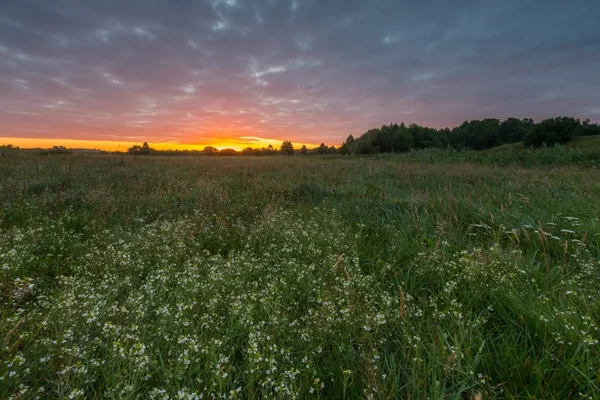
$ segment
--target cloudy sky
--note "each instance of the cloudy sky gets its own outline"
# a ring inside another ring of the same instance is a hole
[[[126,142],[168,143],[163,146],[212,144],[238,146],[290,139],[298,143],[339,145],[349,134],[360,135],[369,128],[392,122],[412,122],[437,127],[452,127],[471,119],[514,116],[541,119],[561,114],[600,121],[600,2],[596,0],[507,0],[501,1],[345,0],[1,0],[0,5],[0,142],[29,138],[41,143],[75,143],[68,140],[85,139],[87,143]]]

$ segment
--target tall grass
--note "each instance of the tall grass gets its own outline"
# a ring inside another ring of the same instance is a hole
[[[437,150],[368,158],[278,157],[229,159],[96,156],[18,156],[0,164],[0,261],[0,398],[449,398],[600,398],[600,185],[600,170],[563,149],[549,149],[520,155],[484,155]]]
[[[600,166],[600,152],[597,148],[583,149],[559,145],[537,149],[527,148],[520,144],[520,146],[512,145],[504,149],[500,148],[483,151],[459,151],[452,149],[436,149],[414,150],[408,153],[400,155],[386,154],[377,155],[376,158],[406,162],[433,163],[469,163],[505,166],[516,165],[527,167],[550,166],[561,166],[574,165],[596,167]]]

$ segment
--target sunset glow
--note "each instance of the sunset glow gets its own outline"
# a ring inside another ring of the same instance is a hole
[[[23,148],[50,148],[54,146],[63,146],[67,148],[78,149],[93,149],[109,151],[119,151],[124,152],[130,147],[136,145],[141,145],[142,142],[114,141],[89,140],[75,139],[51,138],[23,138],[7,137],[5,138],[0,138],[0,144],[9,144]],[[228,148],[240,151],[247,147],[256,148],[268,147],[270,145],[277,149],[282,145],[282,140],[253,137],[241,137],[239,138],[222,138],[212,141],[206,141],[202,143],[190,144],[171,142],[153,142],[149,143],[150,147],[159,150],[202,150],[207,146],[211,146],[221,150]],[[300,148],[305,145],[308,148],[313,148],[319,146],[314,144],[297,142],[292,142],[295,148]]]
[[[172,1],[46,1],[5,1],[0,8],[0,143],[38,147],[58,145],[115,150],[148,141],[154,148],[193,149],[209,145],[221,148],[279,146],[283,140],[314,147],[322,143],[339,146],[349,135],[359,136],[367,130],[391,122],[417,123],[438,128],[456,126],[469,119],[514,117],[540,119],[561,115],[600,120],[600,55],[597,19],[593,1],[572,2],[567,7],[560,0],[538,3],[466,1],[460,4],[398,1],[232,0]]]

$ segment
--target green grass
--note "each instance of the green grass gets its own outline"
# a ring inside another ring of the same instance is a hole
[[[576,149],[584,151],[600,151],[600,136],[596,135],[594,136],[577,136],[573,138],[567,143],[562,146],[569,149]],[[517,142],[503,145],[495,147],[485,151],[488,152],[515,152],[526,151],[527,149],[523,142]]]
[[[434,150],[368,158],[271,157],[197,158],[17,155],[0,161],[0,336],[0,398],[307,398],[426,398],[465,399],[479,392],[486,398],[570,399],[600,397],[600,170],[593,158],[582,157],[570,149],[558,148],[520,154],[492,155]]]
[[[565,147],[570,148],[575,148],[585,150],[600,150],[600,136],[596,135],[594,136],[586,136],[576,137],[572,139],[569,143],[565,144]]]

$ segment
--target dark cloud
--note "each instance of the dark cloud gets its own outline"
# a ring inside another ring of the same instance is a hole
[[[515,116],[539,119],[560,114],[600,120],[600,24],[596,23],[600,5],[596,0],[566,1],[562,0],[483,2],[479,1],[317,0],[177,0],[86,0],[19,0],[0,3],[0,136],[86,138],[91,139],[142,138],[197,143],[205,138],[253,136],[339,143],[349,134],[359,134],[371,127],[402,120],[440,127],[457,125],[466,119]]]

